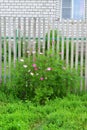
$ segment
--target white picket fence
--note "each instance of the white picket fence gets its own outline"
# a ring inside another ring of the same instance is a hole
[[[29,57],[30,53],[35,53],[36,51],[36,38],[38,41],[38,53],[42,52],[44,55],[46,50],[50,50],[51,46],[50,41],[52,41],[52,51],[55,52],[61,52],[61,59],[66,61],[67,66],[70,65],[72,69],[73,68],[76,68],[76,72],[78,68],[79,65],[80,67],[81,72],[81,77],[84,78],[84,83],[82,79],[81,82],[81,91],[87,89],[87,21],[82,21],[64,20],[60,21],[52,18],[25,18],[7,17],[0,17],[0,82],[2,81],[3,75],[3,72],[4,73],[4,82],[8,81],[6,80],[7,74],[10,78],[10,70],[12,62],[14,63],[14,67],[16,67],[16,60],[18,60],[22,57],[25,57],[27,52]],[[50,31],[52,34],[52,39],[50,39]],[[69,48],[70,44],[69,44],[71,41],[71,49]],[[48,36],[47,41],[46,38],[46,33]],[[46,40],[47,42],[47,49],[46,46]],[[60,45],[61,43],[61,47],[60,49]],[[66,49],[64,49],[65,47],[66,45]],[[3,71],[3,67],[4,68],[4,72]],[[55,37],[56,34],[56,39]],[[55,48],[56,46],[56,50]]]

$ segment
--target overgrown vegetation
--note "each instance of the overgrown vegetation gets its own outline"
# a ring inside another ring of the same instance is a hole
[[[22,100],[24,100],[28,99],[32,101],[37,103],[44,104],[47,100],[54,99],[58,97],[62,97],[67,95],[69,93],[74,93],[76,88],[78,91],[80,86],[79,82],[80,80],[79,73],[74,69],[72,69],[68,67],[66,67],[66,65],[64,61],[61,61],[59,55],[55,55],[51,52],[49,52],[48,56],[41,54],[36,57],[32,57],[24,59],[20,59],[20,61],[18,61],[16,65],[16,69],[11,70],[11,80],[7,82],[4,86],[5,90],[4,91],[9,94],[10,92],[12,93]]]
[[[48,102],[47,100],[46,105],[42,106],[38,105],[38,106],[33,104],[29,101],[27,100],[24,102],[20,101],[17,99],[14,100],[10,95],[10,99],[7,99],[7,96],[1,92],[0,93],[0,130],[87,130],[87,94],[83,96],[68,95],[68,96],[62,99],[60,98],[58,98],[52,101],[52,100]],[[13,100],[10,100],[11,99]]]

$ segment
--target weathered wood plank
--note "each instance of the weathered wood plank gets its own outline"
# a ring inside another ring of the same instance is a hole
[[[1,33],[1,27],[2,29],[1,24],[1,16],[0,19],[0,84],[2,81],[2,46]]]
[[[6,83],[6,55],[7,57],[6,48],[6,17],[4,17],[4,83]]]

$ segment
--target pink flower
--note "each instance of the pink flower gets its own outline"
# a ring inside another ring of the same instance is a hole
[[[36,64],[31,65],[34,67],[36,67]]]
[[[34,70],[37,71],[39,69],[36,67],[34,67]]]
[[[47,71],[51,71],[52,69],[53,68],[49,67],[48,66]]]
[[[41,81],[45,79],[43,78],[42,76],[40,79]]]
[[[59,52],[60,55],[62,55],[62,52]]]

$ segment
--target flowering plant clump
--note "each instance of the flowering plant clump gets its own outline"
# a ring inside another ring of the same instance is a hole
[[[47,100],[52,99],[58,97],[62,97],[66,95],[67,95],[68,92],[73,92],[73,88],[75,88],[79,86],[78,81],[79,77],[77,72],[73,69],[72,71],[70,68],[67,68],[65,62],[61,61],[58,57],[58,55],[49,54],[49,56],[46,56],[42,54],[37,57],[36,56],[34,61],[31,56],[30,61],[28,58],[20,60],[17,64],[16,66],[16,70],[14,74],[15,74],[12,78],[11,82],[12,88],[15,88],[15,93],[19,98],[23,99],[27,99],[44,104]]]

